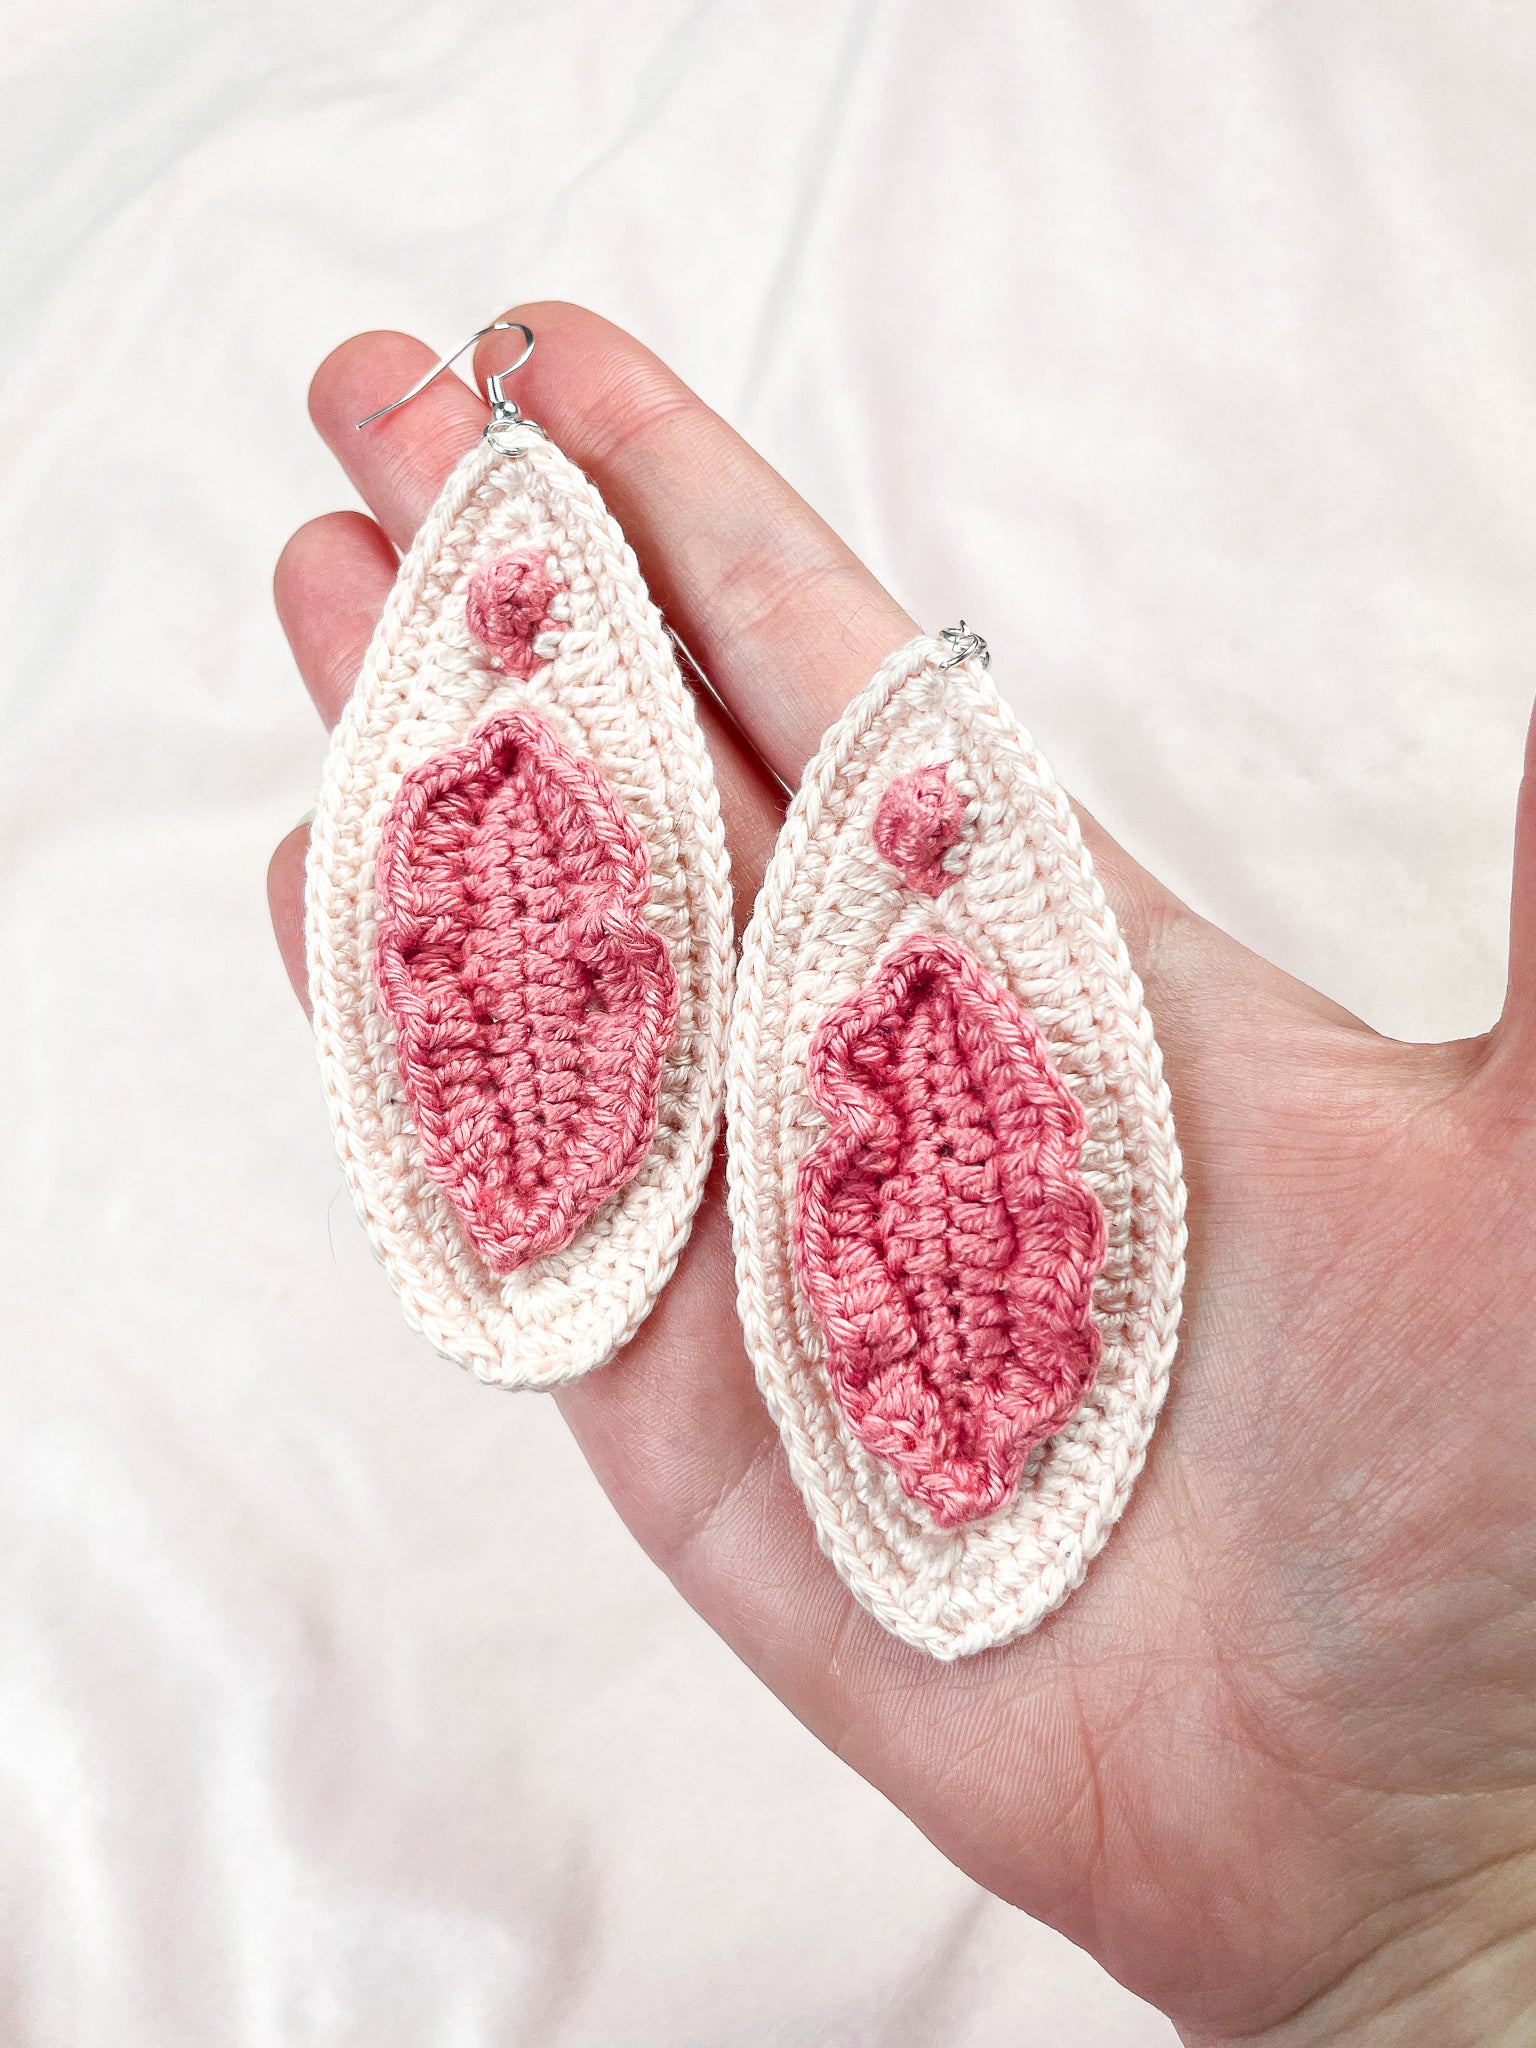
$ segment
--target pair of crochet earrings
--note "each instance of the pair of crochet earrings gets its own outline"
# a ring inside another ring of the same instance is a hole
[[[825,738],[794,796],[732,979],[731,890],[711,761],[669,636],[623,535],[592,484],[505,395],[506,370],[487,379],[490,424],[453,473],[407,555],[329,752],[312,832],[306,897],[309,976],[324,1092],[353,1200],[410,1320],[445,1355],[499,1386],[549,1389],[603,1365],[633,1336],[673,1271],[700,1202],[724,1098],[741,1320],[759,1384],[823,1547],[853,1593],[889,1630],[941,1659],[997,1645],[1031,1628],[1073,1591],[1126,1503],[1166,1390],[1183,1288],[1184,1192],[1168,1094],[1142,993],[1063,792],[989,680],[986,644],[962,625],[894,652]]]

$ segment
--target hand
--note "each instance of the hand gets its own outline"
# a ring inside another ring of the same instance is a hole
[[[1168,1406],[1128,1514],[1072,1602],[1031,1637],[957,1666],[937,1666],[885,1634],[853,1603],[818,1550],[741,1348],[719,1168],[676,1278],[622,1360],[558,1396],[600,1483],[682,1593],[798,1715],[976,1879],[1082,1944],[1195,2040],[1514,2042],[1536,1962],[1536,804],[1529,780],[1518,833],[1513,965],[1505,1016],[1486,1038],[1437,1047],[1391,1043],[1193,915],[1091,824],[1087,832],[1160,1031],[1188,1172],[1191,1238],[1184,1336]],[[750,908],[782,811],[769,769],[793,784],[821,733],[914,623],[776,474],[635,341],[584,311],[551,304],[518,310],[541,338],[516,396],[600,487],[634,544],[655,596],[733,709],[739,733],[706,707],[743,917]],[[378,333],[345,343],[316,375],[312,416],[375,514],[327,515],[295,534],[277,567],[277,603],[303,677],[327,722],[342,708],[404,548],[486,410],[450,377],[361,436],[352,423],[410,385],[432,358],[419,341]],[[291,976],[302,986],[302,831],[283,842],[271,867],[273,917]]]

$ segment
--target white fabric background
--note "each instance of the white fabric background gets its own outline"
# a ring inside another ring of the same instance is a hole
[[[765,449],[931,626],[965,612],[1075,793],[1196,905],[1391,1032],[1457,1034],[1490,1021],[1501,983],[1507,842],[1533,663],[1535,16],[1490,0],[1035,0],[1013,7],[751,0],[425,0],[86,0],[40,9],[4,0],[3,508],[3,1433],[0,1437],[0,2036],[21,2048],[467,2048],[506,2043],[742,2048],[1159,2044],[1170,2030],[1074,1950],[975,1890],[760,1692],[629,1545],[549,1407],[482,1392],[406,1335],[341,1198],[305,1033],[268,941],[261,882],[268,847],[309,804],[321,747],[267,604],[269,561],[293,524],[346,496],[302,413],[311,366],[349,330],[389,323],[450,343],[515,296],[565,294],[631,325]]]

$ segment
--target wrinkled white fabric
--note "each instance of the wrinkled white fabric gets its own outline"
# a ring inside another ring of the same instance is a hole
[[[1526,203],[1536,177],[1536,16],[1496,0],[1129,0],[965,9],[868,0],[273,0],[259,8],[164,0],[9,1],[0,36],[0,132],[5,138],[0,913],[4,952],[3,1425],[0,1436],[0,2036],[21,2048],[501,2048],[508,2043],[716,2048],[1131,2048],[1171,2032],[1071,1947],[977,1891],[763,1694],[636,1553],[547,1405],[491,1396],[406,1334],[341,1196],[305,1028],[270,947],[260,879],[269,846],[312,801],[321,744],[267,604],[270,559],[293,524],[347,495],[302,416],[309,370],[348,331],[393,323],[447,345],[517,295],[582,298],[636,329],[783,468],[930,627],[969,617],[1066,783],[1196,906],[1390,1032],[1450,1035],[1490,1021],[1501,984],[1509,834],[1536,639],[1536,306]]]

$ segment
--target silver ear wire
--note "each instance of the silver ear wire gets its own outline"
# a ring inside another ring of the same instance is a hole
[[[515,361],[486,379],[486,395],[492,410],[491,426],[521,421],[519,407],[505,395],[503,380],[524,366],[531,356],[535,343],[533,331],[523,322],[498,320],[479,330],[457,349],[441,359],[407,392],[355,423],[358,430],[403,406],[419,395],[436,378],[485,336],[502,331],[518,331],[524,336],[525,346]]]
[[[695,682],[747,748],[751,750],[752,744],[736,714],[710,679],[697,659],[673,626],[664,621],[664,627],[680,659],[680,666],[687,670]],[[793,799],[796,790],[768,762],[760,761],[763,768],[785,797]]]

